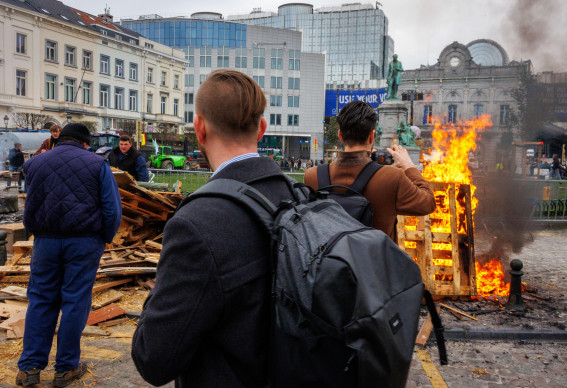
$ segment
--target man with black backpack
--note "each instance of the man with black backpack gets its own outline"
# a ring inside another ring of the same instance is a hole
[[[434,196],[428,184],[412,162],[406,149],[397,144],[388,149],[395,163],[391,166],[381,166],[372,161],[370,156],[374,143],[377,117],[372,107],[365,102],[355,101],[344,106],[337,117],[339,128],[338,134],[345,147],[345,151],[339,152],[337,158],[329,165],[319,166],[306,170],[304,182],[314,189],[320,189],[326,186],[344,186],[337,191],[355,190],[369,201],[372,212],[371,221],[368,225],[382,231],[395,242],[397,241],[396,226],[397,215],[410,215],[419,216],[429,214],[434,211],[436,205]],[[338,189],[329,187],[330,192]],[[365,223],[359,217],[354,217]]]
[[[178,387],[265,387],[268,381],[268,359],[271,297],[270,234],[252,214],[240,205],[226,199],[205,197],[184,202],[166,225],[155,287],[147,298],[133,341],[132,356],[139,372],[146,381],[157,386],[175,380]],[[196,97],[196,114],[194,124],[200,149],[214,171],[208,186],[217,180],[230,179],[249,184],[275,204],[292,197],[289,185],[274,159],[258,157],[257,142],[263,137],[267,124],[262,115],[266,105],[264,93],[250,77],[239,72],[225,69],[212,72],[200,87]]]

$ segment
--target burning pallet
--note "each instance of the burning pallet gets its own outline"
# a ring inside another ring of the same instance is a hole
[[[435,195],[437,204],[435,212],[429,215],[421,217],[399,216],[397,229],[398,235],[398,243],[419,265],[425,286],[435,296],[476,296],[476,285],[473,226],[470,185],[462,184],[435,182],[429,182]]]

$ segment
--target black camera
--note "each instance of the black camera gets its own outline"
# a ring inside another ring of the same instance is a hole
[[[372,152],[371,157],[372,160],[379,164],[384,165],[390,165],[394,164],[394,162],[393,158],[389,152],[385,151],[386,152],[382,152],[374,151],[376,152]]]

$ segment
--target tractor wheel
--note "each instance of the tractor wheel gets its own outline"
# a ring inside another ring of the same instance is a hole
[[[190,161],[186,160],[185,162],[184,160],[183,166],[183,170],[190,170],[191,166],[190,165]]]
[[[173,163],[169,160],[167,160],[162,162],[162,169],[173,170]]]

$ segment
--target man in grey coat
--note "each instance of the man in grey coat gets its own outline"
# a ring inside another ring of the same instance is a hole
[[[238,205],[226,199],[216,198],[198,198],[180,207],[164,229],[163,248],[158,266],[156,284],[147,299],[132,343],[132,357],[141,376],[151,384],[162,385],[174,380],[177,387],[265,387],[268,379],[268,354],[270,319],[270,237],[259,222]],[[275,204],[292,196],[278,165],[270,158],[258,156],[256,143],[263,137],[267,124],[262,115],[266,105],[264,93],[252,79],[243,73],[226,69],[212,72],[200,87],[196,97],[196,114],[194,124],[200,149],[214,171],[211,180],[228,178],[247,183],[256,188]]]

